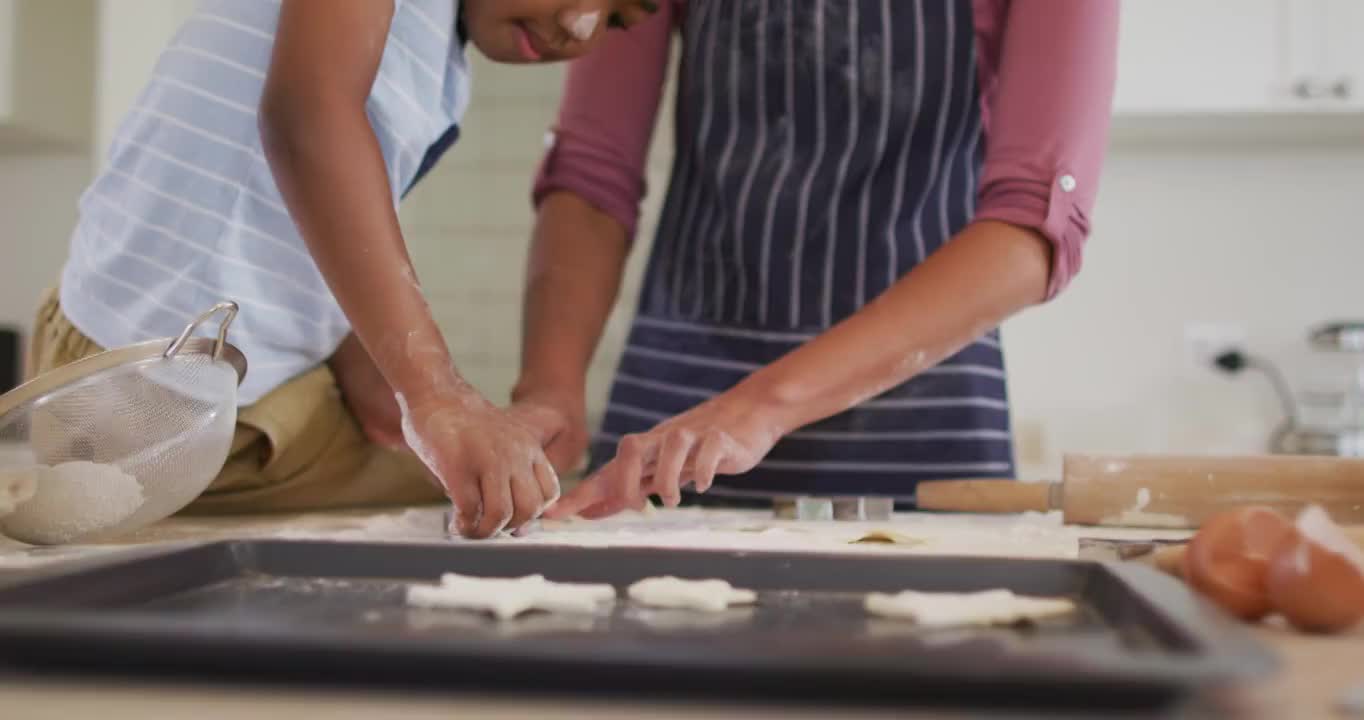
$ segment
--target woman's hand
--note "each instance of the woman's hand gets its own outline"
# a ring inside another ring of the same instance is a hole
[[[454,506],[453,530],[468,538],[488,538],[504,530],[515,530],[535,519],[559,497],[558,478],[542,450],[537,431],[513,414],[480,400],[475,402],[438,396],[420,399],[409,405],[401,394],[396,400],[402,411],[402,429],[408,444],[444,487]]]
[[[751,470],[764,458],[785,431],[766,404],[756,400],[741,386],[714,398],[643,433],[627,435],[620,441],[616,457],[546,511],[545,517],[555,519],[579,515],[589,518],[601,518],[629,509],[640,509],[649,495],[658,494],[668,507],[680,504],[682,486],[691,484],[697,492],[705,493],[710,488],[716,475],[733,475]]]
[[[584,393],[580,391],[522,391],[518,389],[512,393],[513,404],[509,411],[525,424],[531,427],[538,433],[543,449],[551,464],[560,475],[565,475],[579,469],[585,458],[590,441],[590,434],[587,427]]]

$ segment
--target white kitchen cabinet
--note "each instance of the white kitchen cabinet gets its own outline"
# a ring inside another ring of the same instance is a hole
[[[1123,0],[1119,52],[1119,75],[1114,108],[1118,117],[1330,113],[1364,110],[1364,0],[1143,0]]]
[[[0,0],[0,151],[20,152],[53,148],[79,149],[89,146],[92,130],[92,103],[94,83],[95,7],[93,0]]]
[[[1274,52],[1279,0],[1238,0],[1233,10],[1225,0],[1125,0],[1122,4],[1119,49],[1119,73],[1114,107],[1118,113],[1143,114],[1221,113],[1259,110],[1273,101],[1272,82],[1278,71]]]
[[[1326,89],[1338,104],[1355,111],[1364,110],[1364,0],[1326,0],[1324,33],[1329,63],[1322,74],[1326,81]]]

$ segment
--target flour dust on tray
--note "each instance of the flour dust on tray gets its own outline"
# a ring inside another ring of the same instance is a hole
[[[631,600],[641,605],[658,608],[683,609],[707,612],[723,612],[733,605],[748,605],[756,602],[756,593],[751,590],[733,588],[728,582],[719,579],[691,580],[668,576],[645,578],[629,586],[627,593]]]
[[[144,503],[143,488],[137,479],[113,465],[80,461],[63,463],[54,466],[38,465],[14,472],[28,473],[34,489],[32,497],[21,503],[9,514],[0,519],[0,530],[15,539],[32,544],[48,545],[68,543],[115,527],[133,515]]]
[[[972,593],[930,593],[906,591],[895,594],[871,593],[864,599],[864,607],[872,615],[912,621],[916,624],[934,628],[972,626],[1006,625],[1071,614],[1077,611],[1075,603],[1067,598],[1044,598],[1019,596],[1004,588]]]
[[[489,613],[500,620],[508,620],[532,611],[555,613],[591,614],[615,603],[616,590],[612,585],[551,582],[539,574],[517,578],[486,578],[447,573],[442,576],[439,585],[412,585],[407,588],[406,603],[413,607],[467,610]]]

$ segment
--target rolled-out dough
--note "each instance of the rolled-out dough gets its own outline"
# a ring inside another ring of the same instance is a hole
[[[627,593],[632,601],[649,607],[693,610],[705,612],[721,612],[733,605],[746,605],[756,603],[756,592],[733,588],[728,582],[718,579],[696,580],[683,579],[671,576],[644,578],[628,587]]]
[[[501,620],[511,619],[534,610],[555,613],[591,614],[613,603],[617,597],[615,589],[612,585],[594,584],[560,583],[549,581],[539,574],[517,578],[484,578],[448,573],[443,575],[439,585],[414,585],[407,587],[406,604],[418,607],[471,610],[489,613]]]
[[[910,620],[922,626],[941,627],[1003,625],[1069,614],[1077,611],[1074,602],[1065,598],[1045,598],[1018,596],[1005,588],[973,593],[927,593],[906,591],[895,594],[871,593],[864,599],[864,607],[871,614],[889,618]]]

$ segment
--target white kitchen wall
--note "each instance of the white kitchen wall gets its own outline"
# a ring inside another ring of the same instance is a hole
[[[1364,228],[1359,221],[1364,200],[1364,134],[1353,143],[1118,143],[1110,154],[1084,270],[1068,293],[1050,306],[1031,311],[1006,326],[1005,337],[1022,460],[1036,472],[1054,471],[1062,451],[1254,451],[1262,448],[1279,415],[1276,399],[1260,377],[1226,378],[1196,365],[1185,350],[1184,327],[1192,321],[1241,326],[1250,349],[1284,365],[1293,383],[1304,384],[1318,366],[1305,347],[1308,328],[1330,320],[1364,318]]]
[[[533,219],[530,198],[532,178],[544,149],[544,138],[556,111],[563,74],[560,67],[500,66],[475,58],[475,98],[462,129],[460,142],[408,198],[401,211],[403,225],[421,281],[453,350],[457,364],[467,377],[493,400],[505,401],[517,375],[519,357],[519,332],[523,270]],[[589,412],[599,413],[628,328],[628,312],[617,309],[589,375]],[[645,204],[645,221],[633,253],[620,301],[623,308],[632,308],[662,194],[653,191]],[[658,115],[663,121],[651,157],[648,182],[651,189],[664,188],[669,165],[671,105],[667,102]]]
[[[68,237],[76,215],[75,201],[89,178],[89,158],[84,154],[60,154],[41,153],[29,155],[0,155],[0,218],[4,218],[0,238],[0,324],[21,328],[27,334],[40,293],[55,283],[66,252]]]
[[[15,327],[27,332],[41,291],[55,284],[75,214],[75,200],[88,179],[90,170],[87,151],[62,147],[60,143],[38,142],[31,147],[15,142],[0,151],[0,261],[0,325]],[[60,137],[79,135],[85,124],[78,115],[89,112],[88,92],[92,84],[81,77],[80,67],[91,64],[91,6],[86,2],[29,4],[10,9],[4,21],[17,24],[4,32],[20,34],[15,45],[6,46],[5,70],[21,73],[12,80],[26,119],[45,118]],[[72,85],[57,91],[42,85],[56,77]],[[44,69],[44,74],[34,74],[34,68]]]
[[[69,234],[76,217],[76,201],[91,177],[116,126],[147,79],[151,67],[168,38],[192,8],[195,0],[158,0],[135,4],[122,0],[98,0],[97,11],[93,113],[94,134],[90,147],[99,151],[55,152],[40,148],[27,152],[21,147],[0,155],[0,218],[4,218],[4,229],[0,234],[0,324],[18,327],[29,332],[34,308],[41,292],[55,283],[66,254]],[[70,38],[58,37],[47,39],[55,48],[70,44]],[[72,55],[88,54],[85,48],[72,48]]]
[[[1005,334],[1022,474],[1041,477],[1057,473],[1062,451],[1259,451],[1278,418],[1277,402],[1259,377],[1229,379],[1194,364],[1183,346],[1186,323],[1223,323],[1242,328],[1251,347],[1300,370],[1307,327],[1329,319],[1364,315],[1364,232],[1357,221],[1364,198],[1364,141],[1333,145],[1248,139],[1240,143],[1166,140],[1117,142],[1110,156],[1084,272],[1061,299],[1009,322]],[[446,162],[414,193],[402,215],[424,285],[464,372],[493,398],[504,398],[517,372],[521,272],[532,220],[527,199],[530,179],[558,99],[559,69],[504,68],[478,64],[476,96],[462,141]],[[599,413],[636,291],[631,281],[592,370],[590,400],[594,417]],[[669,141],[666,126],[656,138],[649,185],[657,192],[666,182]],[[661,194],[653,192],[630,277],[636,281]]]

